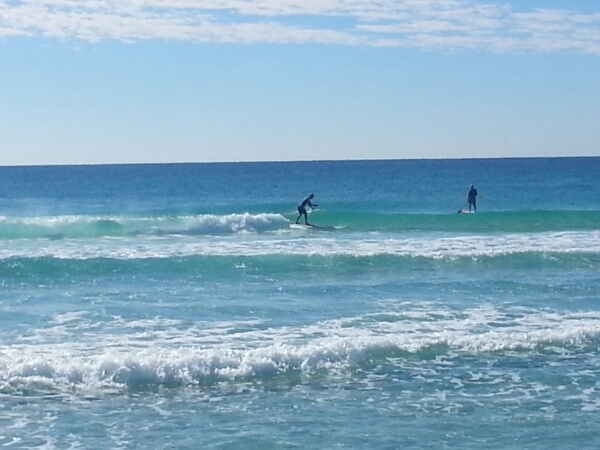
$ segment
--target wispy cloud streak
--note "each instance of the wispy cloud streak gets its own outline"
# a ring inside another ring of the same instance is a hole
[[[314,43],[340,45],[383,46],[432,49],[474,49],[499,52],[524,51],[572,51],[600,55],[600,14],[583,14],[565,10],[552,9],[518,10],[515,5],[481,3],[471,0],[381,0],[376,2],[363,0],[0,0],[0,37],[7,39],[20,36],[73,39],[94,42],[104,40],[135,41],[152,39],[215,43]]]

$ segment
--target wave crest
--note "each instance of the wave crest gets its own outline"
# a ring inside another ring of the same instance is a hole
[[[186,216],[138,217],[109,216],[105,217],[95,216],[60,216],[21,218],[0,217],[0,240],[21,239],[65,239],[115,237],[138,235],[166,235],[170,234],[183,235],[216,235],[242,233],[259,233],[279,230],[289,226],[289,221],[281,214],[267,213],[254,214],[246,213],[237,214],[219,215],[210,214]]]
[[[373,367],[403,365],[408,361],[426,364],[440,356],[449,359],[484,354],[497,358],[515,352],[543,355],[548,358],[593,352],[600,338],[600,318],[597,314],[529,312],[516,319],[513,314],[482,308],[472,310],[460,317],[451,312],[437,312],[435,317],[426,312],[386,313],[385,317],[349,318],[296,329],[284,328],[262,330],[258,329],[228,334],[218,328],[201,328],[191,334],[189,329],[179,330],[168,327],[161,331],[153,331],[154,339],[149,343],[145,334],[121,335],[103,334],[84,342],[67,342],[50,344],[40,336],[44,342],[0,347],[0,391],[25,385],[66,386],[76,384],[85,388],[117,386],[123,387],[209,385],[225,381],[238,382],[309,376],[323,373],[338,374],[358,366],[370,371]]]

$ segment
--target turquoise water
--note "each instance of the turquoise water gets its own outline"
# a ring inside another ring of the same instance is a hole
[[[0,447],[17,448],[395,449],[399,448],[530,449],[599,448],[598,420],[600,407],[600,158],[208,164],[0,168]],[[318,208],[308,219],[326,230],[294,226],[297,203],[313,191]],[[471,182],[479,191],[477,214],[459,214]]]

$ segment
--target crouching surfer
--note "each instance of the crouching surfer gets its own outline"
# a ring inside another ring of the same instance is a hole
[[[314,208],[318,206],[317,204],[314,204],[310,201],[314,198],[314,194],[310,194],[308,197],[303,200],[301,204],[298,205],[298,212],[299,214],[297,220],[296,218],[296,223],[297,225],[299,221],[302,216],[304,216],[306,225],[310,225],[307,220],[307,212],[306,208],[307,206],[314,210]]]

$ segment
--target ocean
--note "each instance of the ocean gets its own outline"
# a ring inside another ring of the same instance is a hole
[[[598,449],[600,440],[600,158],[574,158],[357,161],[22,167],[0,167],[0,447],[58,449],[479,449]],[[317,208],[307,216],[315,228],[295,225],[298,204],[312,192]],[[478,189],[477,214],[461,214],[471,183]]]

